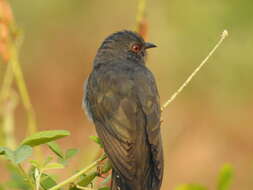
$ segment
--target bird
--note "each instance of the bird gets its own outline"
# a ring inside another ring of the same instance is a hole
[[[160,99],[155,79],[151,71],[147,68],[146,63],[147,50],[156,47],[153,43],[145,42],[143,38],[137,33],[129,30],[123,30],[110,35],[103,41],[96,54],[93,64],[93,68],[86,81],[85,86],[83,102],[87,115],[94,123],[98,136],[101,140],[106,154],[111,162],[112,166],[112,171],[111,190],[160,190],[162,181],[164,164],[163,159],[163,151],[160,126],[161,122],[161,118]]]

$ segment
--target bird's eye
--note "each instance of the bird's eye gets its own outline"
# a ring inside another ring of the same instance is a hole
[[[141,46],[138,44],[134,44],[133,46],[132,44],[131,50],[136,53],[137,53],[141,50]]]

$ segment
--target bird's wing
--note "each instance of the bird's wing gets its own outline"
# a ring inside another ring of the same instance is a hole
[[[151,148],[153,167],[154,176],[152,178],[152,186],[156,187],[161,185],[163,174],[163,152],[161,135],[160,126],[161,114],[160,103],[160,99],[155,81],[153,75],[150,71],[146,69],[142,69],[134,78],[135,84],[141,88],[137,88],[137,92],[138,98],[141,104],[142,109],[144,113],[146,121],[146,131],[149,143]]]
[[[99,71],[95,72],[90,76],[87,87],[88,89],[86,96],[90,106],[90,112],[92,113],[92,117],[95,124],[97,133],[102,140],[107,154],[112,162],[114,169],[128,180],[132,180],[134,176],[136,167],[133,163],[135,163],[135,145],[134,147],[137,135],[136,132],[137,126],[141,125],[144,126],[145,120],[140,109],[139,110],[136,101],[136,96],[134,93],[134,81],[129,76],[127,72],[125,73],[111,68],[105,71]]]
[[[89,79],[87,88],[91,91],[86,94],[90,105],[93,119],[98,134],[102,140],[107,154],[112,162],[117,173],[129,180],[133,180],[136,175],[136,168],[150,174],[150,168],[153,175],[151,184],[156,185],[160,185],[163,171],[163,163],[162,146],[160,132],[160,110],[159,97],[154,79],[151,73],[143,67],[134,71],[123,72],[111,69],[106,72],[94,74],[91,76],[95,80]],[[128,76],[130,72],[132,76]],[[136,147],[138,147],[138,151],[136,151]]]

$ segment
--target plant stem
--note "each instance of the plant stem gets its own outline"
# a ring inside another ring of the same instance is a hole
[[[188,84],[192,79],[198,72],[207,62],[208,60],[213,54],[216,50],[221,44],[223,41],[228,35],[228,34],[227,30],[224,30],[219,41],[218,42],[214,47],[209,53],[207,56],[201,63],[190,75],[186,80],[177,90],[163,105],[161,108],[161,112],[162,111],[177,97],[177,95],[181,93],[182,91]]]
[[[103,156],[99,158],[99,159],[95,161],[91,164],[77,173],[65,180],[53,187],[48,190],[56,190],[65,185],[73,182],[74,181],[83,174],[89,171],[96,166],[99,162],[103,161],[106,157],[106,155],[103,155]]]
[[[27,112],[28,122],[28,134],[30,135],[37,131],[35,116],[32,105],[30,101],[30,100],[25,82],[22,71],[18,60],[17,50],[14,44],[11,50],[11,52],[12,57],[11,62],[12,68],[16,81],[21,97],[24,107]]]
[[[146,0],[139,0],[138,3],[138,8],[136,18],[137,23],[137,27],[138,29],[138,24],[143,20],[145,13],[146,4]]]
[[[148,25],[145,18],[146,6],[146,0],[139,0],[138,3],[138,5],[136,17],[136,29],[137,33],[139,33],[146,41],[148,29]]]
[[[0,112],[0,118],[2,126],[0,128],[1,137],[0,142],[1,140],[0,145],[3,145],[8,147],[15,148],[16,144],[15,142],[14,127],[14,110],[17,100],[16,102],[17,99],[14,93],[13,94],[11,90],[11,86],[13,79],[13,74],[11,66],[11,64],[8,64],[7,67],[4,77],[2,85],[0,92],[0,103],[1,107]]]
[[[35,168],[35,173],[38,175],[35,175],[35,185],[36,183],[35,187],[36,185],[36,190],[39,190],[40,188],[40,180],[42,172],[37,168]]]
[[[7,67],[3,82],[2,87],[0,93],[0,101],[3,101],[8,95],[13,79],[13,74],[11,64],[8,64]]]
[[[27,174],[23,168],[21,164],[18,164],[17,166],[19,173],[23,176],[25,181],[27,181],[29,185],[32,189],[32,190],[36,190],[34,189],[36,188],[34,184],[31,180],[29,176]]]
[[[17,105],[18,100],[17,95],[13,90],[10,90],[8,96],[9,97],[6,97],[2,103],[3,108],[2,112],[3,111],[2,115],[3,117],[3,126],[2,130],[3,130],[4,137],[5,143],[4,141],[5,146],[10,148],[15,149],[16,147],[16,141],[14,132],[15,130],[15,125],[14,112]]]

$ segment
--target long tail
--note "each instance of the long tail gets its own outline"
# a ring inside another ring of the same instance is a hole
[[[112,170],[112,177],[111,186],[111,190],[160,190],[161,183],[153,174],[155,173],[151,170],[150,170],[145,181],[142,183],[140,181],[136,180],[129,181],[129,180],[124,179],[124,177],[120,175],[114,170]]]
[[[117,174],[115,170],[112,170],[112,175],[111,190],[137,190],[135,189],[132,187],[131,186],[133,185],[130,185],[125,181],[123,177],[118,174]]]

